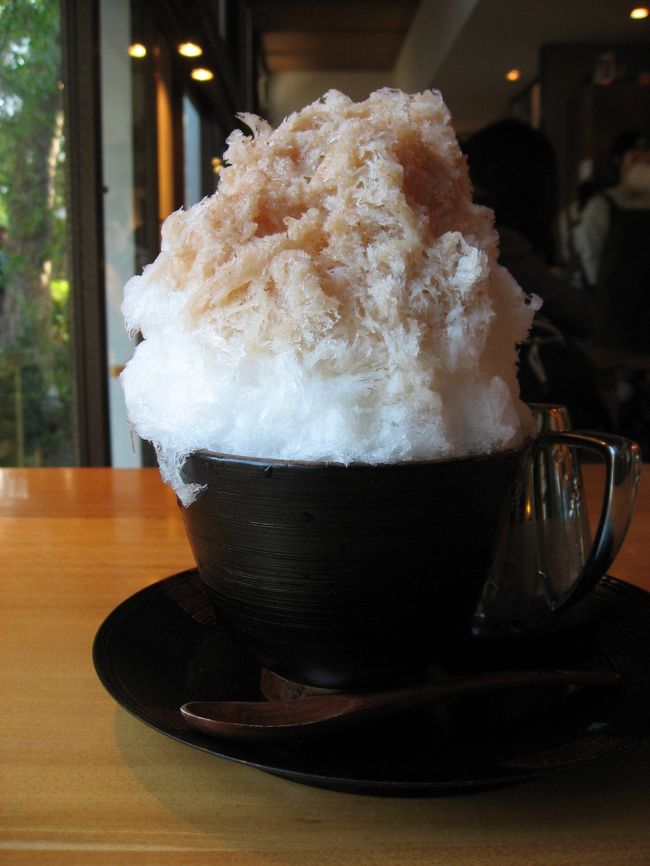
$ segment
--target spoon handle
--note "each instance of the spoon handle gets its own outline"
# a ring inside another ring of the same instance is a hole
[[[519,687],[531,687],[551,685],[590,685],[611,686],[620,683],[620,674],[610,670],[554,670],[540,670],[502,671],[465,675],[437,681],[427,685],[369,694],[369,701],[380,703],[391,701],[399,702],[401,707],[414,708],[436,700],[459,696],[467,696]]]
[[[472,695],[518,687],[585,685],[612,686],[620,683],[620,676],[612,670],[534,670],[530,671],[505,671],[456,677],[427,684],[374,692],[340,693],[270,701],[195,701],[184,704],[180,709],[185,720],[193,727],[205,733],[227,739],[268,741],[298,737],[411,709],[451,697]]]

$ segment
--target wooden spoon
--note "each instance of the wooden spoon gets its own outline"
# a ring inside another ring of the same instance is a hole
[[[338,693],[269,701],[193,701],[180,706],[181,714],[191,726],[205,733],[226,739],[265,741],[298,738],[378,717],[400,712],[450,697],[470,695],[516,687],[556,685],[587,685],[612,686],[620,682],[620,675],[610,670],[578,670],[572,671],[540,670],[486,673],[448,679],[426,684],[381,691],[370,691],[355,693]]]

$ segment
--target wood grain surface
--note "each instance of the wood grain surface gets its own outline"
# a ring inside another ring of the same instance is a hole
[[[90,647],[99,624],[118,603],[142,587],[194,564],[174,498],[153,470],[66,469],[0,470],[0,616],[2,737],[0,814],[0,865],[5,866],[89,866],[222,864],[226,866],[300,866],[304,864],[431,866],[538,866],[647,866],[650,862],[650,747],[642,747],[590,766],[528,784],[479,794],[431,799],[391,799],[330,792],[302,786],[191,749],[152,730],[117,706],[104,690],[93,669]],[[610,573],[650,591],[650,482],[644,477],[637,509],[626,543]],[[601,479],[595,466],[584,468],[590,500],[596,503]]]

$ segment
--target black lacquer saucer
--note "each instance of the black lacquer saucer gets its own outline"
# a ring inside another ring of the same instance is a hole
[[[317,741],[267,745],[226,742],[196,732],[186,724],[178,709],[184,701],[259,698],[260,667],[228,637],[208,600],[197,571],[189,570],[162,580],[126,599],[109,615],[98,630],[93,647],[94,665],[102,683],[120,705],[155,729],[195,748],[300,783],[341,791],[396,796],[430,796],[474,791],[526,781],[582,765],[650,740],[650,594],[608,576],[602,579],[593,596],[593,615],[587,628],[544,642],[491,643],[471,639],[453,648],[443,666],[450,675],[471,671],[542,667],[612,669],[622,676],[622,685],[614,689],[527,689],[447,703]]]

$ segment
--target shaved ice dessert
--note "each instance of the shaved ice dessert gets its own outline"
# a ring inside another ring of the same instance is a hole
[[[231,133],[217,192],[186,211],[174,212],[164,223],[159,257],[126,285],[123,312],[128,329],[143,337],[121,377],[130,421],[139,435],[155,444],[162,474],[186,505],[197,495],[196,486],[183,484],[180,471],[187,454],[199,449],[263,458],[378,463],[473,456],[515,447],[535,429],[529,410],[520,400],[516,374],[518,344],[526,338],[538,300],[527,298],[507,272],[497,264],[498,242],[491,211],[473,204],[467,169],[441,96],[433,91],[412,95],[384,88],[358,104],[335,90],[285,120],[276,130],[255,115],[241,115],[253,134]]]

